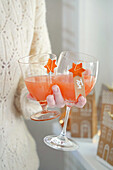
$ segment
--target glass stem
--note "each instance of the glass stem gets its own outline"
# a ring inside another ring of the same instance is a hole
[[[43,111],[47,111],[47,105],[45,104],[46,105],[41,105]]]
[[[67,105],[66,110],[66,114],[63,128],[61,132],[60,136],[65,137],[66,136],[66,132],[67,124],[68,120],[71,107],[68,107]]]
[[[39,102],[42,108],[42,112],[45,113],[47,113],[47,102],[43,101],[45,102]]]

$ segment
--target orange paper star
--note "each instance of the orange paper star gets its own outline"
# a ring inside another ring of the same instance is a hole
[[[47,73],[52,72],[54,73],[55,66],[56,67],[58,66],[55,64],[56,60],[53,60],[49,59],[48,62],[44,67],[47,68]]]
[[[73,77],[78,76],[82,77],[82,74],[85,70],[86,69],[82,68],[82,63],[78,64],[78,65],[74,63],[73,62],[72,67],[69,71],[73,73]]]

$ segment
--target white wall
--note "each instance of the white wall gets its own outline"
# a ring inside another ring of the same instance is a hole
[[[50,37],[51,44],[52,48],[52,52],[57,55],[59,55],[61,51],[62,47],[62,0],[46,0],[47,12],[47,21],[48,29]]]
[[[97,79],[96,89],[97,98],[100,92],[101,86],[102,83],[107,84],[111,84],[113,81],[113,0],[80,0],[79,11],[79,42],[80,42],[79,46],[79,50],[86,53],[90,54],[98,58],[98,59],[100,63],[98,81]]]

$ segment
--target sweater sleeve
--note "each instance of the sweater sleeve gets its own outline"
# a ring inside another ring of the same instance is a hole
[[[51,51],[51,47],[48,32],[46,22],[46,9],[45,0],[37,0],[36,3],[35,19],[34,34],[30,51],[30,55],[37,54],[46,53],[50,53]],[[38,102],[34,101],[31,100],[27,98],[27,96],[28,92],[26,87],[25,86],[23,78],[21,76],[20,82],[19,80],[17,91],[16,89],[14,104],[17,110],[22,114],[23,114],[26,119],[29,119],[32,114],[37,112],[42,109]]]
[[[49,39],[47,27],[46,20],[46,10],[45,1],[43,0],[37,0],[36,9],[35,21],[34,34],[33,40],[32,42],[30,54],[32,55],[33,54],[50,53],[51,52],[51,48]]]

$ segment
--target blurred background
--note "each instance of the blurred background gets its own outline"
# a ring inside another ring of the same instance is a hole
[[[47,14],[47,22],[50,39],[52,47],[52,52],[59,56],[62,50],[67,50],[78,51],[89,54],[96,57],[99,61],[99,73],[98,78],[95,89],[96,93],[96,100],[98,104],[98,100],[100,93],[102,84],[112,85],[113,81],[113,0],[46,0]],[[58,123],[58,119],[52,121],[39,123],[31,121],[27,121],[28,128],[31,132],[37,143],[37,148],[40,160],[40,170],[61,170],[66,169],[65,164],[65,154],[62,152],[54,150],[46,146],[43,142],[43,137],[47,135],[55,133],[59,135],[60,127]],[[76,165],[76,170],[84,169],[79,162],[79,166],[75,159]]]
[[[97,98],[100,91],[101,85],[103,83],[107,84],[112,85],[113,81],[113,26],[113,1],[111,0],[46,0],[47,8],[47,21],[50,38],[53,52],[54,53],[58,56],[62,50],[67,50],[78,51],[89,54],[96,57],[99,61],[100,62],[99,73],[98,79],[96,87],[97,94]]]

